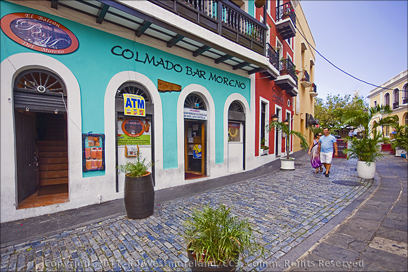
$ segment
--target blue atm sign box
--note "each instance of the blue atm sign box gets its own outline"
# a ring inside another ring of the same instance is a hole
[[[135,116],[145,116],[146,108],[145,100],[142,96],[131,94],[123,94],[124,102],[124,115]]]

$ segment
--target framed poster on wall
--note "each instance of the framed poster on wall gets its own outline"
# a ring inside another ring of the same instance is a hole
[[[83,148],[83,172],[94,171],[105,170],[105,134],[82,134]]]

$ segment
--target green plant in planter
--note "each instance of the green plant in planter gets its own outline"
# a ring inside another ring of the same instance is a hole
[[[395,126],[396,132],[395,136],[394,134],[394,139],[392,143],[391,144],[393,149],[399,148],[403,149],[408,152],[408,125],[403,126],[397,125]]]
[[[265,145],[265,140],[266,139],[262,138],[261,143],[261,149],[264,150],[269,150],[269,147]]]
[[[221,204],[218,208],[213,208],[207,205],[201,210],[195,209],[191,217],[183,224],[186,228],[185,232],[185,236],[188,246],[187,250],[195,256],[195,260],[200,263],[223,266],[233,263],[237,264],[239,257],[244,251],[248,251],[248,255],[260,251],[263,255],[264,249],[254,241],[253,230],[250,224],[247,220],[240,220],[236,217],[231,216],[230,209]]]
[[[126,164],[120,165],[118,167],[118,171],[126,174],[126,176],[133,177],[140,177],[146,175],[148,172],[148,168],[154,164],[151,162],[146,163],[146,158],[141,159],[140,154],[139,146],[137,146],[136,162],[127,162]]]
[[[381,141],[381,134],[378,132],[373,132],[373,137],[371,138],[365,137],[360,139],[356,138],[349,138],[348,136],[348,141],[351,141],[351,145],[343,151],[349,155],[348,158],[356,158],[361,161],[365,161],[369,166],[372,163],[377,161],[380,157],[385,156],[381,152],[378,145]]]
[[[384,144],[389,144],[390,143],[390,139],[387,137],[382,137],[381,140],[383,143]]]
[[[389,106],[382,106],[378,105],[370,108],[363,108],[344,112],[343,119],[345,119],[344,124],[363,128],[362,139],[346,137],[351,142],[351,146],[343,151],[348,154],[348,158],[357,158],[361,161],[365,161],[369,165],[384,155],[380,151],[378,145],[383,140],[381,133],[377,131],[377,127],[384,125],[391,125],[395,124],[396,118],[395,116],[388,116],[381,119],[378,123],[371,124],[371,120],[378,114],[381,113],[390,114],[392,111]]]
[[[136,158],[136,162],[127,162],[126,164],[118,166],[118,172],[122,172],[125,173],[124,200],[128,218],[133,219],[140,219],[148,217],[154,213],[154,197],[155,193],[153,183],[152,176],[148,169],[153,164],[152,162],[146,163],[146,159],[141,159],[140,154],[139,146],[137,146]]]
[[[286,136],[286,158],[289,159],[290,150],[289,149],[289,140],[288,142],[289,136],[291,136],[292,135],[299,138],[301,141],[301,145],[303,150],[308,150],[309,146],[307,141],[305,137],[299,132],[292,130],[290,130],[289,126],[283,122],[270,122],[269,127],[269,131],[271,131],[273,127],[274,128],[282,131]]]

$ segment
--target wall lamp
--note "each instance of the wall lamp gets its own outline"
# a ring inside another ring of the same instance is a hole
[[[271,117],[272,122],[277,122],[279,118],[277,114],[273,115]]]

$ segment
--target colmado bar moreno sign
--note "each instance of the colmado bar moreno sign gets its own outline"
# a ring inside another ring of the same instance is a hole
[[[64,26],[57,22],[48,18],[39,15],[27,13],[13,13],[4,16],[1,20],[1,28],[3,31],[9,38],[23,46],[40,52],[52,54],[68,54],[76,51],[79,45],[78,40],[74,34]]]

